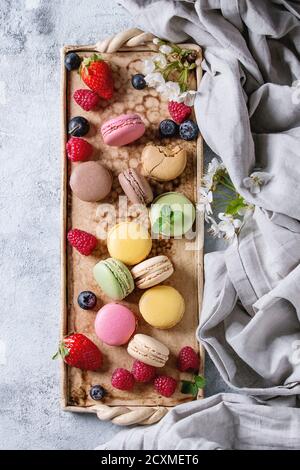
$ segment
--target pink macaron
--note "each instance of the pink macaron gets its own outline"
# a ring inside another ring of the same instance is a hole
[[[127,343],[136,330],[137,321],[133,312],[123,305],[116,303],[110,303],[103,306],[98,313],[95,320],[95,331],[97,336],[105,343],[112,346],[119,346]]]
[[[104,123],[101,128],[101,131],[104,143],[111,146],[122,146],[130,143],[138,139],[144,134],[145,130],[145,125],[141,118],[138,114],[124,114],[109,120]]]

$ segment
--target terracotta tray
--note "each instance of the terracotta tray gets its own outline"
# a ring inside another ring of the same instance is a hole
[[[112,371],[117,367],[131,368],[132,358],[126,353],[126,347],[110,347],[103,344],[96,337],[93,326],[96,313],[80,309],[77,303],[77,296],[83,290],[93,290],[99,298],[99,308],[110,300],[101,291],[93,279],[92,268],[99,260],[109,257],[105,241],[99,241],[99,247],[92,256],[84,257],[67,245],[66,234],[70,227],[83,229],[96,235],[99,228],[106,230],[109,221],[105,207],[105,203],[113,204],[118,210],[118,199],[122,192],[118,184],[117,174],[128,167],[140,168],[140,155],[145,144],[149,142],[159,142],[157,131],[159,122],[168,117],[167,104],[154,89],[134,90],[130,83],[130,75],[142,71],[142,61],[154,53],[150,47],[144,45],[132,48],[124,47],[113,53],[104,53],[103,57],[110,62],[113,71],[115,87],[114,97],[108,104],[103,102],[98,111],[86,113],[71,98],[76,89],[85,87],[76,71],[68,73],[63,65],[64,55],[72,49],[84,57],[96,51],[96,46],[65,47],[62,52],[62,121],[63,125],[62,148],[62,211],[61,215],[62,227],[61,241],[62,279],[61,286],[62,308],[61,314],[62,318],[61,337],[75,331],[84,333],[99,346],[105,357],[103,370],[96,372],[88,372],[63,365],[62,396],[62,405],[64,410],[97,413],[100,419],[112,419],[119,424],[124,424],[121,417],[126,407],[136,418],[132,422],[138,422],[139,411],[146,411],[139,420],[144,423],[156,422],[170,407],[191,400],[190,396],[181,394],[179,390],[170,398],[159,396],[153,389],[153,385],[135,385],[133,392],[124,392],[111,388],[110,381]],[[138,300],[143,291],[136,290],[122,302],[135,312],[139,320],[138,332],[152,335],[167,345],[171,352],[171,358],[161,372],[171,375],[177,379],[189,379],[191,374],[180,374],[176,368],[176,355],[182,346],[189,345],[198,350],[198,345],[195,336],[202,296],[203,265],[202,260],[203,221],[198,212],[197,225],[197,236],[191,241],[185,240],[154,240],[151,256],[162,253],[170,257],[175,266],[175,273],[165,283],[176,287],[186,300],[186,311],[183,319],[176,327],[169,330],[158,330],[151,327],[144,322],[138,310]],[[85,116],[92,126],[89,134],[85,137],[96,149],[94,159],[99,160],[111,170],[114,177],[113,190],[107,200],[96,203],[83,202],[72,195],[68,183],[73,164],[68,161],[65,150],[68,120],[77,115]],[[99,130],[102,123],[109,118],[127,112],[138,112],[144,120],[147,128],[145,135],[133,144],[119,148],[104,146]],[[162,184],[153,182],[152,186],[155,194],[173,190],[182,192],[195,203],[197,198],[197,185],[200,180],[202,168],[202,139],[200,135],[197,142],[174,141],[174,145],[178,142],[186,147],[188,154],[187,168],[181,177],[174,181]],[[108,396],[99,404],[89,398],[89,390],[92,384],[101,384],[109,391]],[[201,70],[199,65],[195,71],[193,87],[201,78]],[[191,48],[196,49],[201,57],[201,50],[193,45],[186,45]],[[117,221],[123,216],[121,208]],[[133,214],[132,220],[139,214]]]

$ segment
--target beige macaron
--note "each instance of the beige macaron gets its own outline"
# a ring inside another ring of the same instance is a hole
[[[178,145],[174,146],[156,146],[150,144],[145,147],[141,156],[143,168],[146,175],[158,181],[169,181],[178,177],[185,169],[187,161],[187,153],[185,149]]]
[[[141,289],[146,289],[158,284],[164,281],[172,275],[174,271],[173,265],[167,256],[159,255],[148,259],[138,264],[131,269],[132,275],[135,281],[136,286]]]
[[[163,367],[166,363],[169,357],[169,350],[164,344],[157,340],[147,335],[141,334],[136,334],[129,343],[127,349],[129,355],[138,360],[146,364],[151,365],[155,367]]]

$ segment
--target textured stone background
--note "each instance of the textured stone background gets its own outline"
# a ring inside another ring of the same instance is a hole
[[[0,121],[0,148],[1,152],[0,199],[1,242],[0,247],[1,271],[0,386],[0,449],[90,449],[110,438],[119,428],[108,423],[100,423],[95,416],[79,415],[62,412],[59,406],[59,366],[50,359],[56,347],[59,328],[59,248],[60,148],[59,94],[60,76],[59,49],[64,44],[81,44],[94,43],[98,40],[133,25],[132,20],[124,10],[111,0],[7,0],[0,0]],[[206,375],[208,379],[206,394],[210,395],[226,389],[211,363],[207,361]],[[206,245],[206,252],[215,247],[211,243]]]

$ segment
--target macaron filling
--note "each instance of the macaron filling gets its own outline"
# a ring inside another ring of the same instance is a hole
[[[153,279],[157,278],[157,276],[161,276],[165,273],[170,273],[174,271],[168,262],[162,261],[164,262],[159,263],[155,266],[151,266],[145,269],[137,275],[133,275],[137,286],[139,286],[139,283],[142,283],[146,281],[150,281]]]
[[[128,184],[132,187],[138,198],[142,204],[146,204],[149,202],[146,194],[136,178],[132,170],[129,169],[123,172],[123,177],[127,180]]]
[[[166,363],[169,357],[170,352],[168,348],[162,343],[147,335],[141,334],[136,334],[132,339],[128,345],[127,352],[133,357],[147,364],[153,365],[155,367],[163,367]]]
[[[101,130],[103,137],[105,137],[111,134],[111,133],[124,127],[140,125],[144,125],[139,115],[133,115],[132,116],[124,118],[123,120],[114,121],[110,121],[104,124],[101,128]]]
[[[104,260],[103,263],[116,279],[122,291],[122,295],[125,297],[130,294],[133,290],[134,289],[134,285],[132,281],[127,274],[125,270],[120,268],[117,261],[112,258],[108,260]]]

